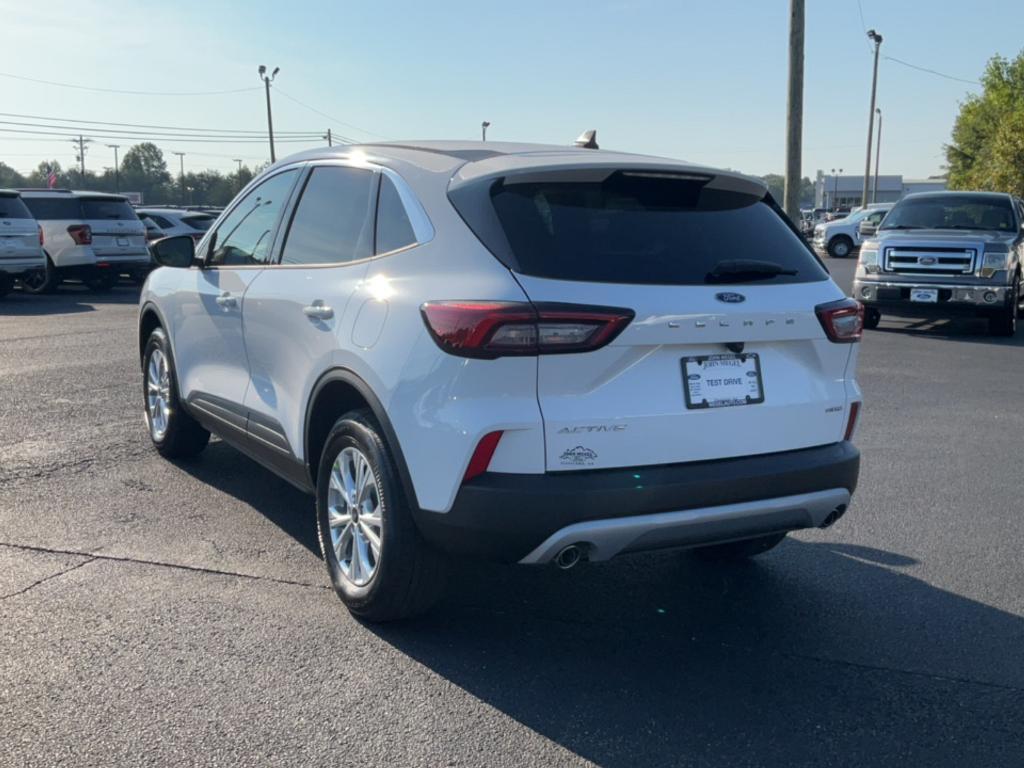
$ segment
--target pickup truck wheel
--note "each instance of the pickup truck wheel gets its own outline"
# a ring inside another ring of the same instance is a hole
[[[989,316],[989,330],[992,335],[1007,337],[1015,335],[1017,328],[1017,320],[1019,313],[1019,308],[1021,281],[1019,275],[1014,280],[1006,311]]]
[[[755,538],[696,548],[693,552],[702,559],[720,561],[732,561],[745,559],[759,555],[772,549],[784,540],[786,533],[779,533]]]
[[[188,414],[181,406],[178,396],[178,387],[173,359],[168,341],[163,329],[157,327],[151,333],[144,352],[143,363],[145,415],[152,442],[162,456],[168,459],[193,457],[202,451],[208,443],[211,434]]]
[[[14,286],[14,280],[8,274],[0,274],[0,298],[10,293]]]
[[[853,248],[852,240],[845,236],[842,235],[834,237],[829,243],[828,248],[829,255],[833,258],[845,258],[849,256]]]
[[[444,561],[422,538],[414,521],[393,461],[372,416],[367,410],[348,412],[336,422],[328,436],[319,463],[316,498],[318,538],[334,589],[351,613],[361,619],[372,622],[400,620],[423,613],[432,606],[444,588]]]
[[[56,270],[48,255],[45,262],[44,268],[35,270],[21,277],[20,282],[23,290],[28,293],[36,295],[47,294],[53,292],[59,284],[60,280],[56,273]]]
[[[881,313],[878,309],[870,307],[865,307],[864,324],[864,328],[873,330],[879,326],[882,317]]]

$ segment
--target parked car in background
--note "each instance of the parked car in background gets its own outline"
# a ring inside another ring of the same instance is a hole
[[[827,255],[833,258],[846,258],[861,247],[862,240],[860,229],[860,223],[867,221],[877,226],[892,207],[892,204],[879,204],[866,208],[862,208],[843,218],[819,224],[815,226],[812,244],[819,255]]]
[[[320,545],[335,590],[353,613],[371,620],[397,619],[425,610],[442,586],[443,553],[560,566],[664,547],[694,547],[709,558],[754,556],[776,546],[790,530],[828,526],[846,511],[857,482],[859,454],[851,442],[862,398],[855,377],[863,307],[844,295],[755,178],[669,160],[583,148],[470,142],[410,143],[320,148],[281,161],[249,183],[198,246],[188,237],[170,237],[153,245],[162,267],[151,274],[141,295],[138,339],[148,431],[159,453],[170,458],[198,454],[213,432],[315,497]]]
[[[136,209],[138,213],[144,215],[154,222],[161,230],[165,236],[190,235],[197,242],[202,238],[216,219],[216,215],[207,212],[176,208],[150,207],[140,207]]]
[[[0,296],[4,296],[11,291],[17,279],[27,276],[31,273],[44,270],[45,258],[43,250],[43,233],[41,228],[25,205],[17,191],[13,190],[0,189]]]
[[[1022,301],[1021,286],[1024,257],[1024,201],[1007,194],[984,192],[938,192],[909,195],[896,204],[885,218],[874,237],[863,243],[854,283],[854,295],[866,305],[866,326],[877,327],[883,312],[899,315],[942,317],[965,314],[987,318],[992,335],[1009,336],[1015,334]]]
[[[138,218],[142,221],[145,228],[145,234],[147,242],[151,242],[167,236],[155,221],[147,215],[137,212]]]
[[[46,190],[21,190],[25,204],[42,227],[46,256],[44,268],[21,278],[22,288],[31,293],[44,293],[54,290],[63,279],[79,279],[94,290],[108,290],[118,281],[120,274],[148,268],[150,257],[146,242],[144,226],[124,197],[113,194],[50,189]]]

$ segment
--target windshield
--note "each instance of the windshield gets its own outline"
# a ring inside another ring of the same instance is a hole
[[[894,207],[884,221],[881,230],[902,229],[959,229],[1013,231],[1015,226],[1013,212],[1008,198],[965,195],[942,195],[904,199]]]

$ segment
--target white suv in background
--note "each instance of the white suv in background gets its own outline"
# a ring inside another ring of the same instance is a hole
[[[79,279],[94,290],[109,290],[118,280],[121,273],[148,269],[150,260],[144,226],[124,197],[113,194],[62,190],[21,190],[22,199],[42,227],[47,258],[43,269],[21,279],[23,288],[30,293],[44,293],[54,290],[63,279]]]
[[[443,554],[479,555],[526,564],[573,564],[664,547],[690,547],[714,557],[743,557],[769,550],[791,530],[827,526],[846,511],[858,479],[859,453],[851,443],[862,395],[854,378],[864,308],[844,295],[757,179],[665,159],[590,149],[492,143],[423,142],[326,148],[293,156],[272,166],[244,190],[197,247],[189,237],[168,238],[153,245],[158,263],[141,294],[139,340],[145,409],[152,441],[167,458],[197,454],[213,432],[316,498],[319,539],[334,588],[352,612],[370,620],[398,619],[425,609],[442,586]]]
[[[21,199],[17,191],[0,189],[0,298],[10,292],[14,285],[16,279],[44,269],[45,257],[42,247],[43,235],[41,228]]]
[[[190,235],[197,241],[201,239],[216,219],[216,216],[206,212],[184,209],[157,207],[137,207],[136,212],[152,220],[162,231],[164,236]]]

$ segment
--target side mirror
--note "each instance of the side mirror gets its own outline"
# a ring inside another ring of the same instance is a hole
[[[190,268],[195,262],[195,243],[192,237],[188,235],[183,235],[162,238],[151,243],[151,251],[157,263],[161,266],[176,268]]]
[[[865,219],[859,225],[858,229],[860,237],[869,237],[875,235],[878,229],[878,225]]]

